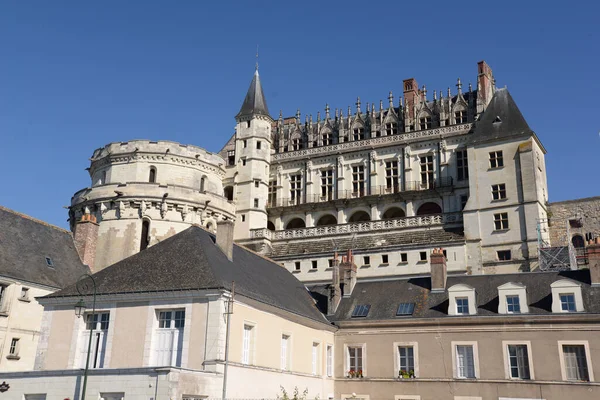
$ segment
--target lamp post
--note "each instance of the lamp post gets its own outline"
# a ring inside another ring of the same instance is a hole
[[[89,295],[91,290],[93,296],[91,320],[87,354],[82,391],[81,400],[85,400],[87,381],[91,349],[92,337],[96,322],[94,320],[95,315],[96,297],[96,284],[94,278],[89,274],[83,274],[78,280],[76,286],[78,293],[82,296]],[[86,307],[82,297],[75,306],[75,313],[78,318],[84,315]],[[83,320],[85,324],[87,321]]]

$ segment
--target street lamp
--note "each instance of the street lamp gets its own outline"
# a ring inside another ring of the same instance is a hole
[[[95,327],[95,322],[94,318],[95,314],[96,298],[96,284],[94,278],[89,274],[83,274],[78,280],[76,284],[77,290],[81,296],[85,296],[91,293],[93,297],[92,305],[92,309],[88,346],[82,391],[81,400],[85,400],[87,381],[91,349],[93,331]],[[78,318],[85,314],[86,307],[84,302],[81,298],[75,306],[75,313]],[[88,322],[84,320],[84,324]]]

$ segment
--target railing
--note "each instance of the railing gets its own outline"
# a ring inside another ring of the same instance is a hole
[[[433,190],[452,187],[454,183],[452,177],[443,177],[429,182],[415,181],[405,181],[403,189],[401,184],[389,186],[384,185],[378,186],[374,186],[369,189],[365,188],[356,190],[327,191],[324,195],[323,193],[307,195],[294,198],[289,197],[283,198],[279,198],[267,203],[267,208],[296,206],[302,204],[308,204],[325,202],[337,200],[359,198],[367,196],[379,196],[407,192]]]
[[[390,230],[440,225],[461,222],[463,219],[462,212],[452,213],[438,214],[422,216],[406,217],[391,219],[333,225],[272,231],[267,229],[254,229],[250,231],[252,239],[259,238],[264,238],[275,241],[288,239],[317,237],[350,233],[369,232],[373,231]]]

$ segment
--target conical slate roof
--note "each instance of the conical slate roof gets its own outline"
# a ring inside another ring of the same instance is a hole
[[[247,93],[242,106],[239,112],[236,116],[237,119],[255,115],[259,115],[270,116],[260,80],[258,69],[254,72],[254,76]]]

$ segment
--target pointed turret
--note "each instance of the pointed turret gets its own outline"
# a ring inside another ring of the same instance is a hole
[[[236,116],[236,120],[240,120],[242,118],[246,118],[261,115],[271,118],[268,109],[261,84],[259,74],[257,68],[241,108],[239,112]]]

